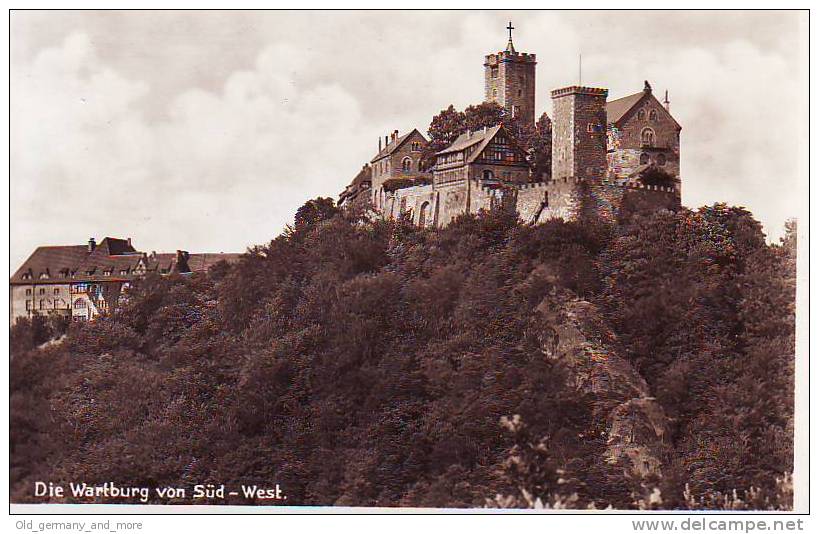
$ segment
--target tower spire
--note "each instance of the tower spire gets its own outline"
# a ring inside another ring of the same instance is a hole
[[[505,28],[508,30],[509,34],[509,38],[506,50],[514,53],[515,51],[513,44],[512,37],[512,30],[515,29],[512,25],[512,21],[509,21],[509,25]]]

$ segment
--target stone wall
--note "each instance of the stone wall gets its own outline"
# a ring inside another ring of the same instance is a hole
[[[513,114],[513,108],[517,109],[517,115],[525,124],[534,124],[535,116],[535,100],[536,96],[535,77],[536,58],[535,54],[530,54],[507,51],[491,54],[485,57],[485,101],[490,102],[496,102]],[[492,75],[497,72],[497,76]]]
[[[607,146],[606,129],[607,120],[605,107],[608,91],[604,89],[573,86],[552,91],[554,110],[552,138],[552,177],[556,179],[570,178],[574,177],[583,180],[601,179],[606,173],[607,164],[606,157]]]

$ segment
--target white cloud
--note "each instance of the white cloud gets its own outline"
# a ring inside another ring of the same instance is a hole
[[[505,47],[505,12],[237,12],[233,13],[107,12],[90,16],[75,12],[27,13],[16,14],[13,29],[11,166],[12,264],[17,265],[37,244],[77,243],[92,235],[132,236],[141,249],[238,250],[273,238],[308,197],[335,196],[376,149],[377,139],[393,129],[426,128],[432,115],[452,102],[460,109],[483,98],[483,55]],[[682,125],[683,202],[694,207],[722,200],[749,207],[775,237],[784,219],[798,213],[797,158],[801,157],[794,136],[803,117],[796,51],[796,15],[700,15],[695,14],[567,12],[513,13],[517,49],[538,54],[537,108],[551,114],[550,89],[577,82],[578,54],[583,53],[583,83],[608,87],[613,98],[641,90],[643,79],[651,80],[657,93],[670,89],[673,113]],[[149,30],[151,46],[140,46]]]

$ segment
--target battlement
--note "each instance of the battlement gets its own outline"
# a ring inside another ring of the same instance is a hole
[[[485,61],[484,66],[489,66],[498,64],[499,62],[508,61],[520,62],[536,64],[536,54],[524,53],[506,50],[504,51],[500,51],[494,54],[485,55]]]
[[[594,96],[607,97],[608,93],[608,89],[604,88],[597,88],[581,86],[570,86],[550,91],[553,99],[575,94],[582,95]]]
[[[677,194],[677,189],[673,186],[647,185],[646,184],[629,182],[624,184],[620,187],[637,190],[656,191]]]

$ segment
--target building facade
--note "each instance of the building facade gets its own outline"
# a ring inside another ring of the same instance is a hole
[[[195,272],[206,272],[211,266],[220,261],[235,262],[240,254],[193,254],[180,250],[175,253],[147,253],[138,251],[131,245],[131,240],[106,237],[98,245],[93,238],[85,245],[51,246],[38,247],[10,278],[10,324],[22,317],[30,318],[34,315],[57,315],[69,318],[73,321],[88,321],[115,308],[134,280],[150,273],[165,275],[173,273],[189,274]]]
[[[552,115],[551,176],[544,178],[532,174],[526,153],[520,149],[504,125],[462,134],[448,147],[437,153],[431,181],[420,169],[420,150],[415,160],[410,140],[422,149],[427,140],[416,129],[401,137],[393,132],[372,162],[372,183],[371,208],[375,214],[388,218],[404,217],[421,226],[444,226],[461,214],[503,207],[516,210],[523,221],[534,224],[554,218],[569,220],[587,216],[614,220],[625,201],[636,200],[651,207],[676,209],[681,202],[680,159],[680,126],[671,115],[667,95],[662,105],[652,94],[651,86],[645,81],[643,91],[608,102],[608,89],[572,85],[551,91]],[[512,42],[510,25],[510,38],[505,51],[485,56],[485,101],[499,103],[518,123],[533,124],[535,113],[535,54],[517,53]]]
[[[515,51],[510,32],[510,37],[505,50],[485,56],[484,66],[485,90],[485,101],[498,103],[501,107],[505,108],[509,116],[517,119],[524,124],[534,124],[535,118],[535,99],[536,95],[535,76],[536,58],[535,54],[519,53]]]

